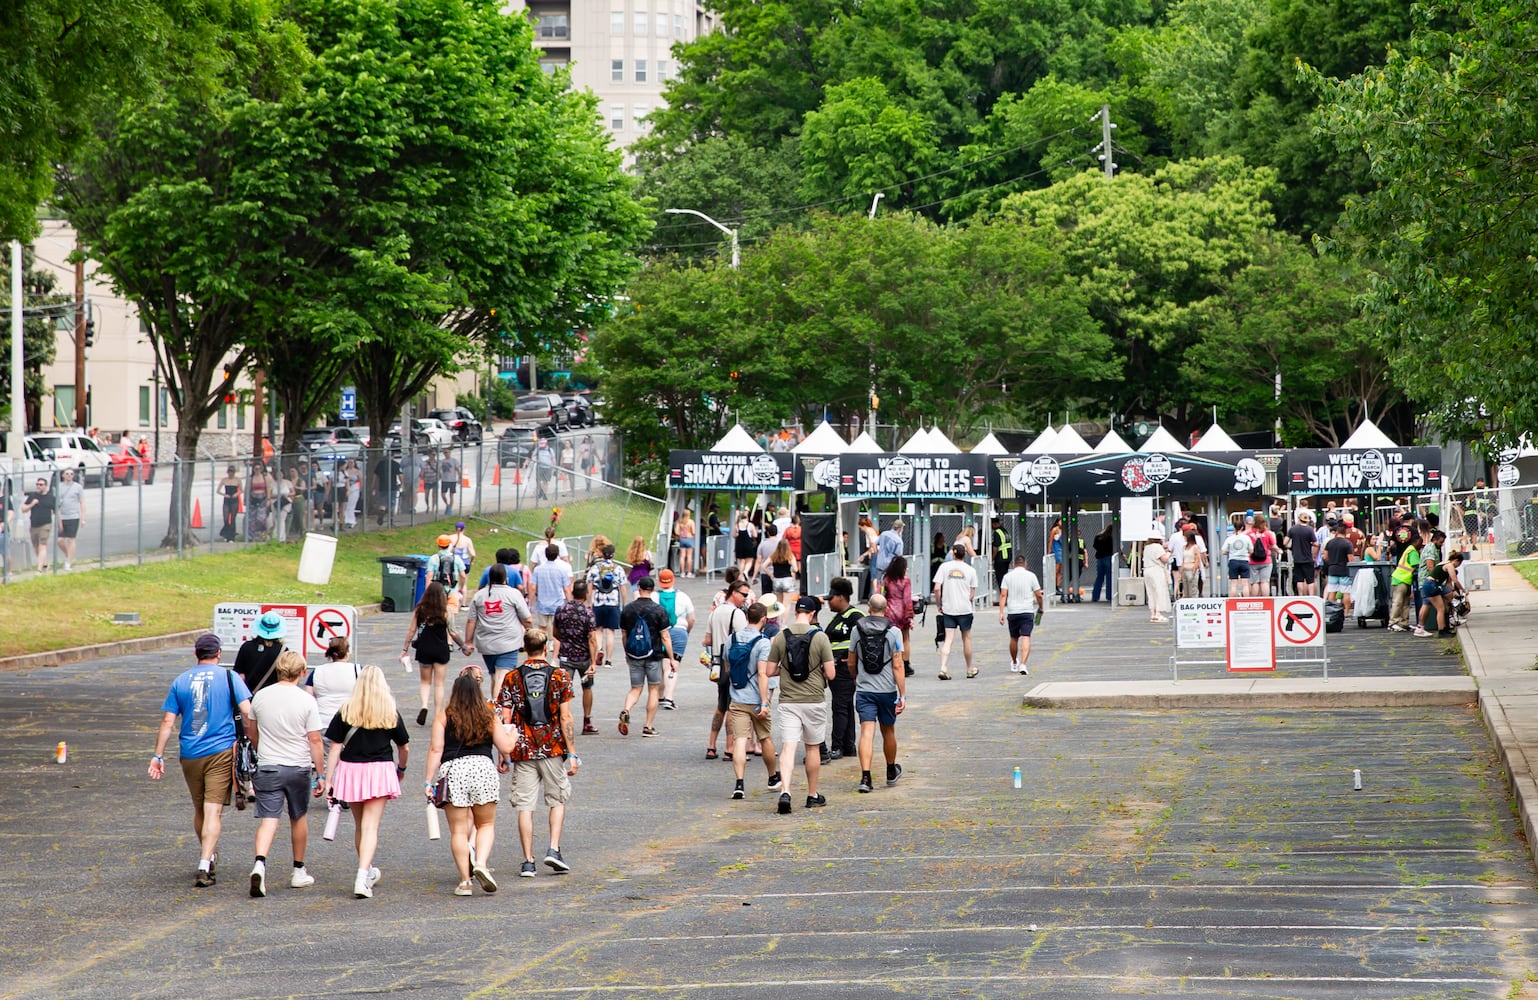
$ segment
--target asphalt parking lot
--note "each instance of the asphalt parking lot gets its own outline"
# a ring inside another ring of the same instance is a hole
[[[856,795],[857,765],[841,760],[824,768],[825,809],[777,816],[758,761],[750,761],[748,800],[730,802],[730,765],[702,759],[713,687],[687,666],[675,712],[660,713],[657,739],[619,738],[612,727],[624,683],[613,669],[600,675],[596,716],[603,735],[581,741],[584,766],[562,846],[573,874],[518,880],[513,813],[503,806],[494,866],[503,874],[497,895],[457,898],[446,841],[427,842],[423,804],[402,799],[387,808],[378,863],[385,873],[373,901],[352,899],[350,834],[325,845],[312,825],[313,888],[247,896],[252,814],[227,811],[218,887],[195,891],[188,800],[178,779],[152,784],[144,774],[166,685],[191,657],[172,651],[0,676],[0,845],[0,995],[21,997],[522,996],[861,996],[1080,997],[1176,993],[1207,998],[1529,996],[1538,920],[1535,874],[1474,707],[1281,711],[1026,710],[1019,707],[1024,686],[1043,680],[1167,679],[1168,630],[1149,625],[1140,609],[1054,608],[1039,635],[1028,680],[1003,670],[1002,630],[978,617],[979,679],[935,680],[933,645],[915,628],[917,671],[899,728],[906,774],[896,786]],[[1332,674],[1460,673],[1445,643],[1350,627],[1331,643]],[[365,657],[392,663],[405,618],[375,615],[360,626]],[[418,704],[415,680],[396,686],[408,721]],[[288,865],[287,835],[279,833],[272,870]],[[58,739],[70,743],[69,764],[50,762]]]

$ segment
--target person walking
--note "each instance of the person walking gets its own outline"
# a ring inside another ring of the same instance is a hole
[[[75,480],[75,469],[66,468],[60,471],[60,484],[57,492],[58,548],[63,560],[63,569],[67,572],[71,571],[75,555],[78,535],[83,518],[85,493],[83,485]]]
[[[772,521],[764,525],[757,548],[753,572],[749,577],[758,581],[758,588],[761,593],[771,593],[773,589],[773,581],[770,575],[770,562],[780,543],[778,526]]]
[[[1167,622],[1170,609],[1170,582],[1169,565],[1171,558],[1160,534],[1155,533],[1150,535],[1143,548],[1143,570],[1146,598],[1151,623]]]
[[[357,527],[357,517],[362,494],[362,471],[355,458],[349,458],[342,471],[346,491],[343,506],[343,524],[345,529],[352,530]]]
[[[38,478],[35,492],[25,495],[19,508],[20,512],[29,515],[29,540],[34,552],[37,571],[42,572],[48,568],[48,549],[57,507],[57,496],[50,491],[48,478]]]
[[[459,462],[450,450],[445,449],[438,461],[438,485],[443,503],[442,514],[445,518],[453,516],[458,492],[461,485],[461,468]],[[462,524],[458,529],[462,531]]]
[[[305,685],[315,700],[321,724],[323,730],[350,696],[362,667],[350,658],[350,643],[346,637],[337,636],[331,639],[324,654],[324,662],[311,671]],[[324,752],[329,755],[329,745],[325,745]]]
[[[252,715],[261,732],[254,786],[257,824],[254,848],[255,860],[250,876],[250,895],[256,899],[267,896],[267,860],[281,817],[286,810],[290,822],[293,868],[289,886],[302,889],[315,883],[305,864],[308,835],[307,816],[311,798],[321,796],[324,768],[321,733],[323,726],[316,701],[298,685],[308,669],[301,654],[285,650],[276,662],[277,681],[251,698]]]
[[[466,523],[461,520],[455,522],[455,530],[451,536],[450,547],[451,551],[458,557],[467,578],[477,556],[473,539],[466,533]],[[445,515],[449,514],[446,508]]]
[[[654,724],[661,694],[663,662],[672,658],[670,627],[667,613],[654,599],[656,584],[652,577],[644,576],[637,581],[637,597],[622,609],[620,623],[631,685],[619,714],[618,731],[623,736],[628,735],[632,710],[640,699],[643,685],[647,688],[646,720],[641,735],[647,737],[656,735]]]
[[[875,550],[872,556],[871,565],[874,576],[878,579],[885,574],[892,560],[900,555],[905,555],[903,534],[904,520],[898,517],[888,529],[879,533],[877,537]]]
[[[1005,529],[1001,518],[996,515],[992,518],[992,561],[993,577],[996,587],[1008,572],[1013,560],[1013,544],[1009,534]]]
[[[975,678],[979,671],[974,667],[971,634],[974,617],[973,610],[977,587],[977,573],[967,560],[965,547],[957,543],[951,550],[952,558],[941,565],[933,577],[933,596],[945,630],[945,636],[940,652],[939,680],[949,680],[948,663],[956,630],[961,633],[967,678]]]
[[[533,814],[541,789],[549,812],[549,838],[544,864],[559,874],[571,871],[560,849],[566,808],[572,793],[570,778],[576,775],[582,761],[576,755],[570,702],[572,698],[570,674],[547,661],[547,633],[537,628],[526,633],[524,663],[506,676],[495,702],[503,723],[513,726],[517,743],[508,755],[513,771],[512,804],[518,815],[518,829],[523,858],[519,877],[534,877],[537,871],[533,850]]]
[[[905,649],[909,648],[914,609],[911,581],[908,576],[908,564],[905,556],[897,555],[888,565],[880,581],[880,592],[887,602],[886,614],[889,620],[902,634]],[[913,675],[913,667],[905,662],[905,672],[908,677]]]
[[[698,526],[690,511],[685,508],[676,525],[679,553],[679,575],[686,577],[696,576],[695,568],[696,564],[695,555],[697,543]]]
[[[241,505],[242,485],[235,465],[231,464],[227,468],[226,476],[218,482],[218,491],[222,499],[222,525],[219,536],[227,542],[234,542],[237,537],[237,519]]]
[[[1114,535],[1115,523],[1111,522],[1092,538],[1092,548],[1096,563],[1096,577],[1092,592],[1092,601],[1099,602],[1103,584],[1105,595],[1105,600],[1109,603],[1114,601],[1115,578],[1114,573],[1114,556],[1115,552]]]
[[[250,542],[264,541],[268,530],[269,502],[276,492],[275,485],[270,480],[264,462],[254,461],[250,464],[247,485],[246,510],[246,539]]]
[[[717,704],[712,720],[706,754],[706,760],[718,759],[717,740],[729,713],[731,702],[730,677],[726,657],[732,636],[747,625],[744,608],[748,605],[751,595],[751,588],[744,578],[728,580],[718,603],[712,608],[703,641],[710,658],[710,679],[717,685]],[[734,759],[731,747],[731,734],[728,730],[726,754],[728,760]]]
[[[622,567],[614,560],[615,547],[605,540],[597,559],[591,558],[586,574],[592,605],[592,613],[599,633],[598,650],[594,666],[614,662],[614,646],[619,636],[621,607],[629,602],[627,580]]]
[[[724,669],[728,677],[730,701],[727,726],[733,749],[731,757],[735,778],[732,800],[745,799],[746,760],[750,738],[757,739],[768,775],[768,790],[775,793],[782,789],[776,753],[771,734],[771,700],[767,664],[770,641],[763,633],[763,626],[769,615],[763,603],[753,603],[745,611],[745,625],[732,634],[723,655]]]
[[[438,580],[429,582],[409,621],[401,653],[403,657],[414,649],[419,671],[421,706],[415,722],[419,726],[425,725],[430,715],[435,715],[443,709],[446,672],[451,655],[450,641],[464,648],[464,643],[455,633],[449,621],[446,590]]]
[[[626,562],[629,564],[628,581],[631,585],[636,585],[642,577],[653,577],[653,555],[647,548],[643,536],[637,535],[633,539],[628,549]]]
[[[772,582],[772,593],[781,606],[781,621],[782,627],[789,613],[789,609],[798,596],[799,561],[795,556],[788,539],[781,538],[775,547],[769,559],[769,569]]]
[[[841,667],[847,660],[855,625],[864,615],[853,603],[853,582],[843,576],[830,580],[828,604],[832,616],[825,630],[837,668],[828,680],[828,688],[831,693],[831,731],[826,740],[829,748],[822,760],[830,762],[857,754],[857,728],[854,711],[855,678]]]
[[[584,720],[582,730],[583,735],[596,735],[598,731],[592,720],[593,690],[596,678],[599,649],[599,633],[593,611],[588,605],[589,588],[587,580],[575,580],[572,586],[571,597],[558,608],[553,618],[552,635],[555,641],[559,666],[580,683]]]
[[[532,574],[533,592],[532,607],[536,626],[548,631],[556,611],[564,601],[570,599],[573,576],[570,565],[559,557],[559,548],[553,544],[548,544],[544,550],[545,558],[535,566]]]
[[[436,518],[439,504],[439,462],[436,450],[429,449],[418,458],[420,468],[418,477],[410,477],[408,488],[414,491],[420,490],[423,495],[425,508],[430,519]]]
[[[541,436],[531,458],[536,484],[536,501],[548,499],[548,492],[557,464],[557,458],[548,438]]]
[[[822,602],[815,595],[799,597],[795,609],[795,620],[772,639],[767,656],[767,675],[779,677],[779,696],[774,715],[780,731],[780,772],[783,779],[776,810],[781,815],[792,812],[792,790],[798,744],[803,747],[807,782],[806,809],[826,806],[826,799],[818,791],[822,747],[827,737],[828,719],[825,692],[835,673],[834,653],[828,636],[816,625]]]
[[[362,668],[350,697],[329,724],[323,736],[332,743],[326,769],[325,793],[328,798],[348,805],[354,819],[357,868],[353,890],[355,898],[371,898],[381,875],[375,863],[379,828],[387,801],[400,797],[400,779],[407,772],[409,734],[381,669],[373,664]]]
[[[164,776],[164,752],[172,731],[180,718],[178,737],[180,767],[192,801],[193,830],[201,851],[193,885],[200,888],[216,885],[217,848],[222,826],[222,809],[229,804],[232,787],[237,713],[248,718],[252,715],[251,695],[241,677],[219,665],[220,641],[213,633],[204,633],[194,642],[195,665],[179,675],[173,682],[162,706],[163,715],[148,768],[149,779],[158,781]],[[247,725],[247,736],[259,746],[259,736],[254,722]]]
[[[670,655],[665,664],[662,693],[659,702],[660,707],[675,711],[677,707],[673,697],[677,684],[679,667],[683,660],[687,647],[688,637],[695,624],[695,611],[692,599],[689,595],[675,588],[675,573],[665,568],[659,572],[656,600],[669,617]]]
[[[489,864],[495,841],[495,823],[500,784],[495,754],[509,755],[515,748],[514,736],[498,722],[481,688],[480,670],[472,664],[465,667],[452,685],[445,709],[434,720],[426,767],[425,796],[432,803],[437,783],[446,784],[443,806],[450,833],[450,850],[460,878],[453,894],[464,897],[472,894],[472,878],[488,894],[499,889]]]
[[[880,594],[872,596],[868,604],[868,614],[857,623],[846,667],[856,678],[856,712],[861,724],[858,749],[861,771],[858,793],[869,793],[874,789],[871,776],[875,732],[879,725],[882,736],[887,786],[896,784],[904,770],[897,761],[898,747],[895,726],[897,717],[905,708],[905,681],[901,635],[885,616],[886,602]]]
[[[1001,625],[1008,624],[1011,673],[1029,674],[1028,663],[1035,617],[1044,611],[1044,592],[1038,577],[1028,568],[1026,556],[1020,555],[1015,559],[1013,568],[1000,580],[999,619]]]
[[[757,551],[757,532],[746,511],[740,511],[736,520],[733,535],[733,553],[739,569],[745,577],[751,575]]]
[[[531,612],[521,593],[507,584],[507,568],[499,563],[488,566],[488,584],[476,592],[470,603],[470,614],[465,626],[464,653],[471,654],[479,651],[492,682],[492,692],[499,690],[505,672],[515,669],[524,643],[525,630],[533,624]]]
[[[1249,563],[1249,596],[1267,596],[1270,588],[1270,582],[1274,567],[1273,553],[1276,547],[1274,534],[1269,530],[1267,517],[1257,514],[1253,518],[1248,536],[1250,544]]]

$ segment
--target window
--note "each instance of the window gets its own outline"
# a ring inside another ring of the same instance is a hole
[[[635,62],[635,73],[634,78],[635,82],[640,83],[647,82],[647,60],[638,58]]]
[[[151,386],[140,386],[138,394],[139,423],[140,427],[147,427],[151,425]]]
[[[623,35],[625,32],[625,15],[623,11],[611,11],[610,28],[611,35]]]
[[[537,20],[537,38],[542,40],[561,39],[569,39],[568,18],[567,14],[540,14]]]
[[[668,34],[668,18],[666,13],[660,12],[656,14],[655,27],[655,34],[659,37],[666,37]]]
[[[560,60],[542,60],[540,65],[542,72],[546,75],[553,75],[568,65],[567,62]]]
[[[169,391],[168,387],[162,386],[159,391],[159,425],[164,428],[169,426],[169,416],[170,410]]]
[[[666,60],[657,60],[657,82],[664,82],[668,79],[669,67],[669,62]]]
[[[684,37],[683,28],[683,16],[676,14],[673,17],[673,32],[675,39],[681,39]]]
[[[648,32],[648,12],[639,10],[634,13],[634,33],[638,36],[645,36]]]
[[[611,82],[623,82],[624,78],[624,61],[621,59],[611,60]]]
[[[612,131],[623,131],[625,120],[625,114],[623,106],[611,106],[609,114],[609,126]]]
[[[235,413],[237,430],[244,430],[246,426],[245,408],[243,404],[238,403],[233,406]]]
[[[54,426],[66,428],[75,426],[75,389],[73,385],[57,385],[54,390]]]
[[[223,430],[228,428],[228,405],[221,404],[217,411],[217,429]]]
[[[637,131],[646,131],[649,127],[645,120],[649,110],[648,106],[642,105],[634,106],[633,113],[633,121]]]

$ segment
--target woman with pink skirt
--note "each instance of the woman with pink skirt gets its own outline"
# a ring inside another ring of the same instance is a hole
[[[381,875],[374,862],[379,826],[387,800],[400,797],[400,779],[406,771],[409,735],[381,669],[373,664],[361,669],[351,695],[331,721],[324,736],[333,743],[326,768],[326,793],[329,799],[348,804],[354,819],[358,868],[353,891],[356,898],[369,898]]]

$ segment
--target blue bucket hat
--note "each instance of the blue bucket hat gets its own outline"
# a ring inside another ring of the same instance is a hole
[[[286,631],[283,617],[274,611],[268,611],[261,616],[256,625],[256,636],[265,639],[275,639],[282,638]]]

